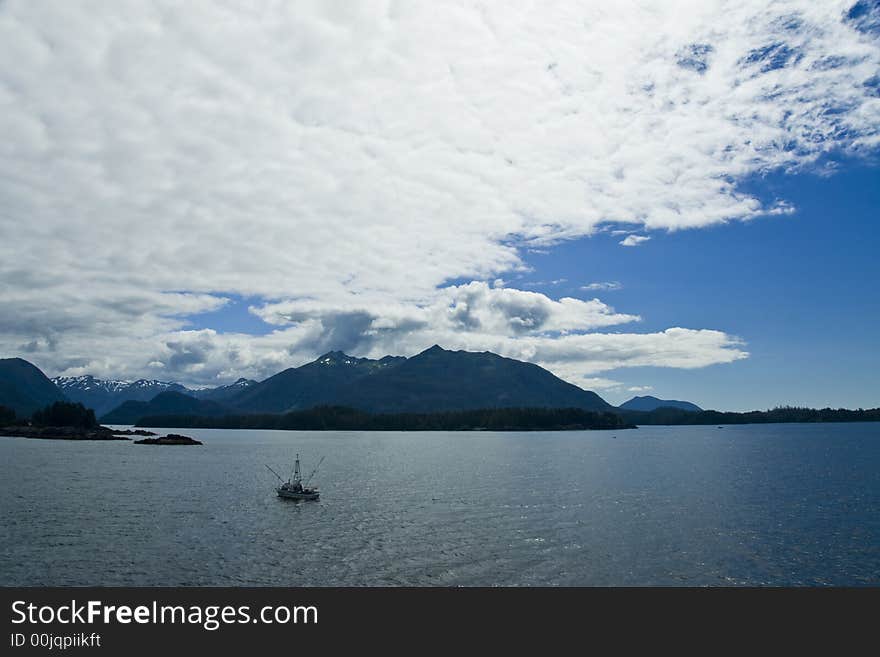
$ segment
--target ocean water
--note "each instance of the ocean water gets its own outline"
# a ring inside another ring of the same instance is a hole
[[[524,433],[461,432],[447,433],[229,431],[190,429],[178,431],[204,440],[203,447],[142,446],[126,442],[74,442],[0,438],[0,585],[220,585],[289,586],[368,585],[604,585],[880,585],[880,424],[759,425],[716,427],[653,427],[616,431]],[[292,502],[274,496],[275,479],[263,464],[288,473],[298,451],[307,475],[322,455],[327,457],[315,480],[323,493],[320,502]]]

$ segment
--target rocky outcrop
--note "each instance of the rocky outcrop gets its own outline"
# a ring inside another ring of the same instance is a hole
[[[140,440],[134,441],[135,444],[162,445],[202,445],[203,443],[190,437],[177,434],[169,434],[165,436],[154,438],[147,438]]]

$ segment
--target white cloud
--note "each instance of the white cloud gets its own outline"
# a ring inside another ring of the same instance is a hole
[[[576,384],[583,388],[595,391],[614,391],[618,389],[621,384],[619,381],[614,380],[601,377],[590,377],[584,376],[575,381]]]
[[[582,286],[581,289],[587,291],[599,291],[601,290],[610,291],[622,289],[622,284],[616,281],[610,281],[608,282],[595,282]]]
[[[650,236],[643,236],[632,234],[630,234],[623,240],[619,242],[621,245],[629,247],[636,246],[649,240],[650,240]]]
[[[508,296],[462,285],[444,289],[449,281],[490,280],[523,270],[522,250],[547,251],[557,242],[618,225],[633,230],[677,230],[792,210],[783,202],[770,206],[739,188],[739,181],[755,173],[811,167],[822,154],[868,152],[880,145],[880,104],[875,81],[880,59],[876,30],[844,17],[852,1],[643,2],[526,4],[365,1],[255,4],[147,2],[133,3],[46,3],[6,1],[0,9],[0,348],[27,356],[55,371],[156,366],[202,380],[241,367],[255,373],[305,357],[326,321],[343,341],[357,337],[359,320],[401,354],[432,334],[478,348],[508,349],[506,353],[569,354],[549,364],[574,379],[649,357],[655,347],[664,363],[720,362],[739,351],[723,333],[582,334],[626,319],[594,300],[533,298],[499,284]],[[230,293],[262,297],[261,316],[301,313],[306,319],[262,338],[186,331],[185,315],[217,308]],[[481,329],[449,333],[457,313]],[[418,321],[440,314],[444,323],[435,329]],[[447,303],[467,304],[444,316]]]
[[[270,324],[289,324],[330,315],[359,314],[374,318],[371,328],[375,330],[394,329],[416,325],[460,331],[471,331],[494,335],[517,335],[535,333],[582,331],[641,320],[635,315],[616,313],[614,309],[597,299],[587,301],[569,297],[554,300],[540,293],[500,287],[490,287],[481,281],[467,284],[442,288],[432,298],[429,303],[416,305],[396,304],[377,305],[375,301],[352,299],[340,306],[330,302],[310,300],[288,301],[250,308],[252,312]]]
[[[530,282],[521,284],[525,288],[550,287],[557,286],[563,284],[567,282],[567,278],[558,278],[560,279],[547,280]]]
[[[653,386],[632,386],[627,388],[627,391],[637,393],[645,392],[649,392],[653,390]]]

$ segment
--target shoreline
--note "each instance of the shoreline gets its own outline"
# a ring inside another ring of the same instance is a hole
[[[157,435],[153,432],[142,429],[133,429],[115,430],[102,426],[89,428],[71,427],[35,427],[22,425],[18,426],[0,427],[0,437],[8,437],[43,440],[92,441],[131,441],[130,436],[141,436],[146,437]]]
[[[258,427],[224,427],[220,426],[176,425],[150,426],[159,429],[203,429],[241,432],[256,431],[282,431],[291,433],[340,432],[375,433],[554,433],[586,431],[621,431],[655,427],[703,427],[709,429],[720,429],[760,425],[828,425],[875,424],[877,420],[781,422],[744,422],[720,424],[675,423],[667,424],[656,423],[615,427],[586,427],[582,426],[537,428],[531,427],[514,427],[492,428],[478,427],[456,428],[376,428],[324,427],[302,428]],[[87,441],[91,442],[110,441],[127,441],[136,444],[177,444],[169,442],[160,442],[164,437],[154,440],[159,434],[129,425],[135,428],[113,430],[106,427],[96,430],[81,431],[76,429],[52,427],[39,428],[33,427],[0,427],[0,437],[46,440]],[[145,441],[134,441],[129,436],[147,437]]]

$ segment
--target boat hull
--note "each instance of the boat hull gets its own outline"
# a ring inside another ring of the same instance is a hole
[[[278,490],[277,493],[280,498],[305,501],[319,500],[319,492],[301,493],[283,490]]]

